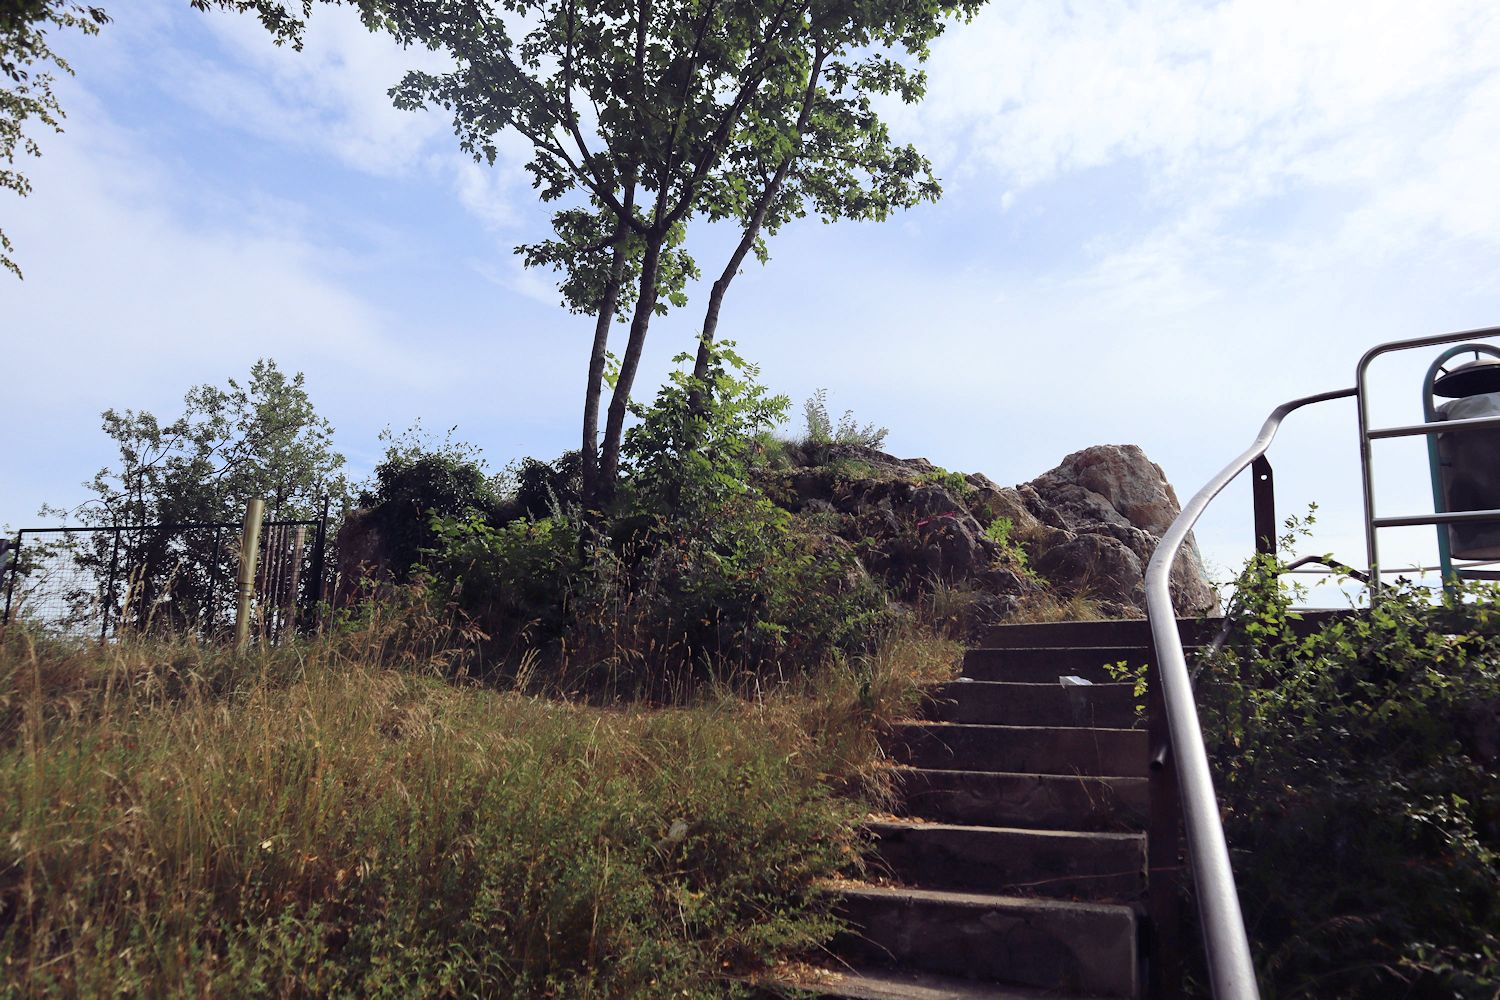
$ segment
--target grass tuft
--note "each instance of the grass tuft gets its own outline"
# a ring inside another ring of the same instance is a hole
[[[683,997],[733,995],[737,976],[824,944],[838,927],[820,882],[859,869],[858,816],[890,792],[878,734],[913,706],[921,683],[952,675],[957,647],[913,632],[895,636],[869,657],[831,663],[815,676],[753,699],[715,693],[688,707],[593,706],[453,681],[453,654],[426,637],[439,633],[406,612],[376,608],[332,635],[241,656],[189,641],[130,639],[106,645],[64,643],[15,630],[0,635],[0,961],[15,995]]]

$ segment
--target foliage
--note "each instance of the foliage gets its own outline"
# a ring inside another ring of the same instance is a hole
[[[52,90],[53,76],[48,66],[71,75],[71,66],[52,49],[47,35],[50,29],[76,29],[94,35],[109,18],[100,7],[71,0],[13,0],[0,14],[0,74],[8,80],[0,91],[0,187],[26,197],[32,188],[29,179],[14,167],[17,150],[28,156],[40,156],[39,144],[24,132],[27,122],[33,119],[60,133],[62,110]],[[0,266],[22,278],[20,267],[11,257],[13,245],[0,229]]]
[[[1028,557],[1025,549],[1017,538],[1013,538],[1014,522],[1010,517],[1000,516],[991,521],[984,531],[984,537],[999,545],[1006,557],[1017,566],[1023,569],[1028,568]]]
[[[649,406],[641,405],[626,440],[627,480],[601,534],[585,531],[577,509],[558,504],[503,525],[476,516],[438,523],[437,541],[425,559],[437,593],[451,596],[488,636],[485,651],[491,662],[520,670],[523,657],[545,650],[547,674],[572,690],[681,699],[710,681],[754,685],[812,669],[833,655],[865,649],[887,624],[886,597],[864,574],[847,544],[808,531],[752,484],[751,468],[762,459],[766,431],[780,420],[789,403],[757,383],[757,371],[724,343],[714,347],[710,390],[685,369],[676,372]]]
[[[804,416],[806,427],[805,442],[811,444],[846,444],[878,449],[883,445],[889,429],[869,423],[861,427],[855,419],[852,410],[846,410],[835,427],[826,405],[827,390],[819,388],[804,404]]]
[[[812,209],[824,218],[875,218],[938,194],[928,162],[911,147],[896,146],[873,108],[876,95],[916,102],[925,87],[921,73],[888,54],[895,49],[919,63],[949,15],[971,16],[980,1],[822,6],[803,0],[778,5],[672,2],[630,7],[556,0],[521,0],[498,10],[460,0],[428,0],[422,3],[379,3],[385,26],[403,42],[444,50],[453,69],[442,73],[413,71],[392,91],[399,108],[441,107],[450,112],[462,149],[493,164],[500,134],[514,129],[533,149],[526,167],[543,201],[572,201],[554,215],[555,239],[519,248],[527,264],[559,268],[564,303],[598,316],[586,390],[582,475],[589,506],[613,494],[629,401],[650,321],[665,298],[680,303],[683,278],[697,274],[696,264],[679,248],[686,223],[695,216],[741,221],[743,236],[715,287],[699,340],[709,346],[724,292],[751,247],[764,260],[763,234]],[[609,322],[628,308],[632,324],[608,411],[601,456],[595,459],[595,435]]]
[[[103,411],[103,429],[119,451],[118,466],[101,469],[85,486],[94,497],[72,510],[44,506],[42,513],[98,528],[122,527],[117,551],[114,532],[93,533],[86,541],[61,543],[60,557],[71,563],[88,582],[65,597],[78,610],[121,597],[102,594],[111,564],[131,572],[124,622],[140,627],[154,620],[179,627],[219,620],[232,592],[212,581],[234,580],[236,552],[231,528],[212,530],[153,529],[150,525],[240,524],[249,499],[263,497],[269,519],[310,520],[323,515],[325,502],[341,508],[350,492],[342,471],[345,459],[332,448],[332,427],[313,409],[300,372],[289,378],[269,359],[254,363],[247,384],[228,379],[226,388],[202,384],[186,392],[184,413],[167,423],[147,411]]]
[[[484,651],[490,663],[515,662],[529,649],[560,641],[571,627],[575,592],[581,583],[577,524],[565,517],[520,518],[497,526],[472,513],[465,518],[441,517],[432,520],[433,546],[424,552],[424,564],[434,593],[449,599],[483,630],[488,640]]]
[[[119,467],[102,469],[85,486],[95,497],[70,513],[50,507],[45,513],[74,515],[88,525],[239,521],[250,498],[263,497],[270,517],[305,520],[321,514],[324,496],[340,504],[347,494],[343,456],[332,449],[333,427],[315,412],[300,372],[288,378],[271,359],[261,359],[252,366],[247,384],[229,378],[226,387],[196,385],[185,394],[183,414],[166,424],[148,411],[103,411],[103,430],[119,450]]]
[[[537,518],[548,516],[558,517],[577,510],[582,501],[581,459],[579,451],[569,451],[550,463],[530,457],[522,459],[515,469],[515,505],[522,516]]]
[[[1283,996],[1492,997],[1500,981],[1500,741],[1495,722],[1500,705],[1500,624],[1493,588],[1470,587],[1456,600],[1434,601],[1430,592],[1406,580],[1382,589],[1371,608],[1300,637],[1278,574],[1283,564],[1264,554],[1253,561],[1239,582],[1231,612],[1237,625],[1222,653],[1207,660],[1198,688],[1206,738],[1215,764],[1248,925],[1266,986]]]
[[[501,691],[442,683],[429,671],[433,650],[401,645],[432,627],[373,607],[335,633],[242,658],[208,645],[131,640],[105,646],[61,644],[12,631],[0,635],[0,957],[8,993],[31,996],[704,997],[743,994],[731,978],[826,941],[838,927],[816,885],[858,861],[857,804],[835,798],[821,775],[856,777],[877,760],[873,729],[883,704],[910,703],[915,689],[882,661],[848,674],[774,702],[711,701],[693,709],[589,708]]]
[[[965,499],[975,491],[963,473],[947,470],[940,467],[933,472],[926,474],[922,477],[923,481],[940,486],[950,493],[953,497],[961,501]]]
[[[761,434],[782,422],[791,401],[784,395],[773,395],[757,381],[759,368],[735,354],[733,341],[715,345],[705,380],[681,368],[675,369],[650,406],[637,405],[633,408],[639,422],[627,431],[623,450],[632,505],[641,512],[658,512],[669,517],[692,513],[750,489],[747,480],[750,463],[758,453]],[[695,390],[699,390],[705,404],[697,409],[692,404]],[[674,364],[684,365],[692,359],[685,352],[674,358]]]
[[[393,578],[400,583],[408,580],[412,566],[420,560],[422,551],[433,546],[439,537],[431,524],[435,518],[478,516],[491,519],[499,516],[503,501],[500,483],[486,472],[485,464],[476,447],[452,440],[452,429],[440,443],[425,437],[419,424],[399,435],[383,432],[387,447],[385,456],[359,494],[359,505],[369,508],[385,545]]]

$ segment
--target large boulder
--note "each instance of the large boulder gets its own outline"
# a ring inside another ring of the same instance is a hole
[[[1143,572],[1158,542],[1180,511],[1179,501],[1161,469],[1136,445],[1100,445],[1077,451],[1019,491],[1034,517],[1073,536],[1046,548],[1035,563],[1038,571],[1056,586],[1070,593],[1088,592],[1129,603],[1139,609],[1144,607]],[[1196,544],[1190,537],[1173,569],[1169,585],[1175,609],[1180,615],[1217,614],[1220,609],[1217,595],[1207,580]]]

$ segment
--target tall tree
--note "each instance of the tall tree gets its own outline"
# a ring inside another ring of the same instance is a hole
[[[589,502],[607,501],[617,472],[621,434],[647,330],[663,293],[664,250],[675,231],[696,215],[740,221],[743,236],[711,293],[700,341],[705,362],[726,290],[750,251],[764,256],[763,238],[790,218],[814,210],[824,218],[874,218],[938,193],[928,165],[912,148],[895,146],[872,108],[871,95],[894,93],[909,101],[921,97],[922,75],[891,56],[893,50],[919,63],[949,17],[971,15],[983,0],[510,0],[502,10],[471,0],[421,0],[387,4],[388,23],[403,40],[443,49],[456,60],[450,73],[410,73],[395,92],[401,107],[441,106],[450,111],[462,148],[493,163],[497,134],[513,128],[533,144],[529,170],[544,202],[570,197],[587,204],[581,216],[558,212],[558,237],[527,261],[562,266],[564,302],[597,317],[585,399],[585,482]],[[610,323],[627,310],[630,326],[610,401],[596,468],[593,453]]]
[[[42,513],[95,527],[127,530],[88,533],[67,545],[80,587],[66,598],[89,618],[93,607],[121,605],[119,624],[141,625],[148,622],[206,629],[221,621],[230,604],[236,553],[232,530],[212,526],[239,522],[250,497],[264,498],[270,518],[307,521],[321,514],[325,497],[341,507],[348,495],[343,456],[332,449],[332,427],[315,412],[300,373],[288,378],[270,359],[256,362],[245,384],[229,379],[226,386],[199,385],[186,392],[183,413],[166,423],[147,411],[107,409],[102,415],[103,429],[118,450],[118,465],[101,469],[85,486],[93,497],[72,510],[44,506]]]
[[[252,366],[247,383],[229,379],[225,387],[198,384],[186,392],[182,414],[166,423],[147,411],[107,409],[102,414],[102,428],[119,451],[118,466],[101,468],[85,486],[93,497],[71,512],[49,507],[44,513],[73,515],[87,524],[108,527],[157,523],[236,521],[252,496],[265,499],[268,516],[284,519],[308,519],[321,513],[323,496],[340,502],[348,493],[343,456],[332,448],[333,427],[315,412],[300,372],[289,377],[270,359],[261,359]]]
[[[462,147],[493,162],[497,134],[512,128],[532,142],[533,156],[527,166],[544,201],[576,193],[597,203],[609,222],[603,226],[612,261],[596,305],[596,340],[607,339],[608,319],[619,305],[619,287],[612,281],[639,254],[629,332],[614,383],[597,469],[585,469],[590,499],[608,500],[618,466],[621,434],[649,323],[660,302],[664,248],[700,204],[703,191],[739,133],[742,117],[765,81],[796,72],[803,55],[798,41],[812,0],[778,0],[770,5],[742,0],[514,0],[501,10],[469,0],[421,0],[388,5],[389,24],[403,40],[446,50],[456,61],[451,73],[409,73],[396,91],[399,106],[441,106],[450,109]],[[595,351],[585,398],[597,402],[604,373]]]

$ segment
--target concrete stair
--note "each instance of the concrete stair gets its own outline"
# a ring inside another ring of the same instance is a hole
[[[1106,664],[1141,666],[1149,655],[1144,622],[1004,626],[964,656],[962,679],[934,687],[919,717],[894,728],[887,747],[898,767],[898,813],[866,824],[875,844],[865,883],[840,885],[841,909],[852,930],[835,940],[825,974],[798,987],[816,996],[892,1000],[966,1000],[982,997],[1136,998],[1143,994],[1143,968],[1140,925],[1147,885],[1148,741],[1131,682],[1114,679]],[[1088,679],[1088,685],[1063,685],[1064,676]]]

